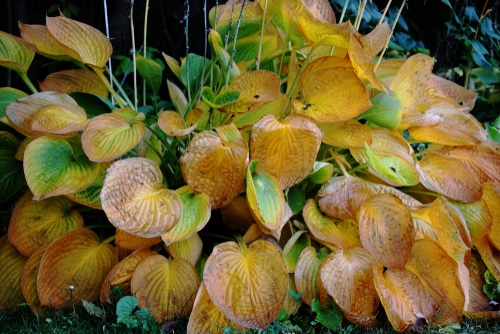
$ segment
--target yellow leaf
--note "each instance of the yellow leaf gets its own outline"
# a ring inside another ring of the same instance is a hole
[[[235,198],[239,193],[243,184],[248,156],[248,145],[238,133],[234,138],[225,140],[219,135],[211,131],[202,131],[193,138],[181,156],[180,161],[180,165],[185,182],[192,187],[195,191],[205,193],[210,197],[212,210],[225,206]],[[220,133],[232,129],[231,131],[237,130],[233,124],[219,128]]]
[[[350,119],[345,121],[330,123],[320,123],[320,126],[324,134],[321,141],[326,144],[340,148],[346,148],[357,147],[361,148],[365,146],[365,144],[372,145],[372,132],[370,127],[364,124],[359,123],[356,119]]]
[[[37,110],[32,116],[29,121],[28,130],[32,132],[65,136],[65,135],[69,136],[83,130],[87,124],[87,114],[83,108],[70,104],[65,105],[51,105]]]
[[[41,306],[49,306],[57,309],[74,305],[80,305],[82,299],[89,301],[96,301],[99,297],[100,288],[107,274],[118,261],[118,253],[110,244],[100,244],[96,233],[86,228],[78,228],[68,232],[50,244],[45,251],[42,257],[37,278],[37,288]]]
[[[39,82],[40,90],[43,91],[55,91],[68,94],[75,92],[81,92],[93,94],[104,98],[108,97],[109,93],[107,88],[99,77],[94,72],[76,69],[70,69],[49,74],[44,80]]]
[[[369,59],[373,59],[383,48],[385,45],[387,40],[392,33],[392,29],[387,21],[385,21],[378,25],[366,35],[360,37],[360,41],[364,52]]]
[[[146,247],[151,247],[158,244],[162,241],[159,236],[148,238],[138,236],[127,232],[117,227],[115,237],[115,244],[120,246],[120,247],[134,251]]]
[[[29,305],[32,310],[33,314],[44,317],[47,312],[48,314],[49,308],[44,307],[40,306],[40,301],[38,296],[37,287],[37,277],[39,269],[41,259],[47,247],[47,245],[39,248],[31,255],[25,264],[22,272],[21,283],[22,293],[26,301]]]
[[[0,30],[0,66],[2,66],[15,71],[19,74],[26,75],[34,57],[35,53],[35,48],[24,40],[18,37]]]
[[[189,237],[179,241],[173,242],[167,245],[165,243],[165,248],[170,255],[175,259],[177,258],[185,260],[189,262],[194,266],[200,260],[202,253],[203,244],[202,240],[199,236],[198,233],[194,233]]]
[[[374,275],[373,271],[374,261],[373,257],[365,249],[358,247],[342,250],[341,248],[336,252],[329,255],[322,262],[319,275],[323,285],[347,318],[352,321],[357,325],[364,327],[373,325],[376,317],[376,312],[380,301],[374,283]]]
[[[8,232],[10,242],[15,246],[20,253],[26,256],[31,256],[40,246],[47,245],[68,231],[79,227],[83,227],[84,223],[83,219],[79,212],[72,210],[73,204],[67,199],[63,197],[52,197],[39,201],[33,200],[33,194],[27,192],[17,202],[11,217]]]
[[[452,106],[465,112],[469,112],[474,106],[477,95],[477,93],[463,87],[463,86],[439,76],[432,74],[429,79],[424,94],[424,102],[426,97],[435,97],[431,101],[435,104],[439,101],[440,103],[447,102]]]
[[[306,178],[313,169],[314,163],[321,143],[322,133],[321,129],[312,121],[305,117],[297,115],[290,115],[281,122],[276,119],[273,115],[266,115],[258,122],[254,124],[251,135],[250,148],[250,155],[252,160],[258,160],[257,173],[264,173],[269,174],[276,178],[282,189],[288,188],[298,183]]]
[[[491,183],[483,183],[483,199],[486,204],[492,219],[491,224],[491,228],[488,234],[488,239],[492,245],[499,249],[500,249],[500,194]]]
[[[248,248],[245,243],[226,242],[215,246],[205,265],[203,279],[210,297],[212,301],[221,312],[227,317],[236,323],[244,327],[265,329],[276,317],[284,305],[288,289],[288,274],[285,263],[278,248],[270,242],[260,239],[251,244]]]
[[[117,161],[108,169],[100,196],[103,209],[111,223],[116,227],[135,235],[148,238],[155,237],[167,232],[178,222],[182,214],[182,204],[176,192],[165,187],[162,183],[163,176],[158,166],[150,160],[143,158],[130,158]]]
[[[71,58],[66,55],[64,51],[55,40],[49,33],[45,25],[30,25],[19,22],[18,25],[21,36],[25,41],[35,46],[37,52],[42,55],[46,57],[58,60],[68,60]]]
[[[319,268],[322,261],[316,249],[312,246],[307,246],[301,253],[296,266],[295,275],[296,293],[302,293],[301,300],[310,307],[313,299],[319,299]]]
[[[403,202],[398,197],[391,195],[378,195],[368,201],[364,202],[359,211],[358,218],[361,243],[365,249],[371,253],[373,257],[385,267],[402,269],[410,257],[415,234],[413,226],[413,220],[409,210]]]
[[[46,17],[46,25],[50,34],[57,42],[67,55],[88,65],[99,68],[104,68],[113,51],[111,44],[104,34],[98,30],[86,24],[61,16],[56,17]]]
[[[3,270],[0,270],[0,278],[2,283],[2,287],[0,290],[0,310],[4,310],[12,308],[25,301],[23,295],[21,287],[21,282],[22,272],[26,262],[28,261],[28,257],[22,256],[10,242],[9,243],[7,233],[0,238],[0,266]]]
[[[131,292],[137,299],[139,304],[139,308],[148,308],[155,318],[157,322],[165,322],[179,316],[186,316],[191,312],[196,294],[200,285],[200,281],[198,275],[194,266],[186,260],[178,259],[168,259],[161,255],[153,255],[147,257],[139,263],[133,274],[131,282]]]
[[[473,244],[476,249],[480,255],[482,260],[495,279],[500,282],[500,252],[496,248],[491,245],[487,237],[482,238],[473,240]]]
[[[203,112],[200,108],[195,108],[190,111],[187,115],[186,121],[178,112],[172,111],[165,111],[160,113],[158,120],[158,125],[167,135],[172,136],[183,137],[189,134],[196,129],[201,119]]]

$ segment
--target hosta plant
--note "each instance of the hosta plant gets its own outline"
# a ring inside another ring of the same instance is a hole
[[[20,24],[21,38],[0,32],[0,64],[20,74],[31,93],[7,87],[0,88],[1,107],[0,156],[0,202],[14,203],[8,233],[0,239],[1,282],[0,309],[8,309],[26,301],[38,315],[47,307],[61,308],[85,302],[110,302],[110,290],[117,285],[136,298],[139,308],[147,308],[158,322],[170,321],[179,316],[189,316],[188,332],[223,332],[227,326],[237,330],[266,328],[283,311],[293,315],[301,306],[336,304],[347,320],[361,327],[373,326],[379,312],[385,312],[393,328],[399,332],[422,323],[438,327],[460,322],[463,315],[476,319],[491,319],[500,315],[491,308],[483,291],[485,267],[490,281],[500,281],[500,168],[499,144],[488,137],[485,127],[470,114],[476,94],[432,73],[434,58],[420,53],[404,59],[385,59],[382,54],[394,30],[383,20],[368,33],[358,33],[359,22],[340,22],[327,0],[231,1],[210,10],[209,55],[186,54],[180,61],[164,54],[164,64],[134,53],[133,64],[149,89],[143,100],[127,95],[105,66],[113,53],[110,41],[96,29],[63,16],[47,17],[46,25]],[[55,60],[72,62],[76,68],[50,74],[36,87],[26,75],[35,53]],[[83,212],[103,213],[106,234],[90,219]],[[166,65],[174,78],[165,81],[161,67]],[[169,96],[162,99],[160,86],[165,85]]]

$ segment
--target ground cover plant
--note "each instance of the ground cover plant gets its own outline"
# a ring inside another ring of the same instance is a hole
[[[357,328],[372,328],[382,313],[395,332],[419,327],[451,328],[465,317],[478,321],[499,317],[489,301],[498,298],[500,232],[500,185],[498,119],[485,125],[471,114],[478,94],[433,73],[434,59],[425,53],[390,59],[383,57],[404,2],[390,24],[382,14],[375,25],[361,34],[363,5],[352,21],[334,12],[328,1],[230,1],[210,9],[206,57],[190,53],[181,59],[152,56],[147,47],[123,61],[121,71],[133,75],[131,90],[119,82],[107,66],[113,46],[102,32],[63,15],[47,17],[45,25],[19,24],[21,38],[0,31],[0,64],[16,72],[26,83],[30,93],[8,87],[0,88],[1,113],[0,144],[0,202],[13,204],[7,233],[0,240],[0,311],[28,305],[37,317],[49,319],[52,310],[82,307],[95,318],[102,318],[107,304],[116,306],[116,325],[149,330],[150,318],[166,327],[182,318],[189,333],[296,329],[289,321],[301,307],[314,313],[313,321],[335,332],[346,322]],[[26,75],[35,54],[74,64],[73,68],[53,73],[35,86]],[[175,80],[164,80],[163,69],[173,72]],[[168,99],[158,94],[165,83],[168,88]],[[117,302],[112,295],[117,288],[124,297]]]

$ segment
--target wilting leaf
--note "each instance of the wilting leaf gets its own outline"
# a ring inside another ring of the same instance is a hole
[[[379,298],[374,283],[374,276],[373,271],[374,261],[372,256],[365,250],[358,247],[342,250],[341,248],[336,252],[331,254],[324,259],[320,268],[320,278],[329,295],[331,295],[348,320],[362,327],[371,326],[375,320],[375,315],[379,302]]]
[[[389,320],[392,326],[396,331],[401,332],[416,325],[422,318],[428,321],[432,319],[434,315],[435,308],[439,306],[441,301],[441,296],[424,286],[418,277],[410,271],[405,269],[388,269],[384,271],[383,265],[378,261],[374,267],[374,280],[376,289]]]
[[[360,234],[360,239],[364,249],[370,252],[377,261],[382,263],[384,267],[391,268],[403,268],[410,257],[415,233],[413,227],[413,220],[409,210],[406,206],[398,197],[391,195],[378,195],[363,203],[358,214],[358,218]]]
[[[71,69],[49,74],[44,80],[39,83],[41,91],[55,91],[68,94],[75,92],[81,92],[93,94],[104,98],[108,97],[109,93],[107,88],[99,77],[94,72],[77,69]]]
[[[363,50],[367,57],[371,59],[375,57],[383,48],[388,38],[392,34],[392,30],[387,21],[385,21],[379,24],[372,30],[368,34],[361,36],[360,40]]]
[[[131,158],[117,161],[108,169],[100,196],[103,208],[110,222],[116,227],[135,235],[148,238],[155,237],[167,232],[178,222],[182,214],[182,203],[176,192],[167,188],[162,184],[163,176],[158,166],[150,160],[143,158]]]
[[[175,259],[177,258],[186,260],[195,266],[200,259],[202,254],[203,242],[198,233],[193,233],[190,237],[177,241],[171,243],[167,245],[165,243],[165,248],[170,255]]]
[[[280,186],[275,178],[270,175],[266,174],[253,173],[257,165],[257,161],[252,161],[248,167],[246,177],[246,190],[248,203],[251,210],[259,225],[264,232],[272,235],[279,239],[282,228],[286,222],[293,214],[286,201]]]
[[[187,329],[187,333],[224,333],[224,328],[232,328],[237,331],[242,331],[244,328],[231,320],[222,313],[212,301],[207,291],[204,283],[202,282],[197,293],[193,308],[188,320]]]
[[[34,57],[35,51],[33,46],[20,38],[12,35],[3,31],[0,31],[0,66],[2,66],[15,71],[20,74],[27,75],[28,70]]]
[[[0,310],[12,308],[25,301],[23,295],[21,288],[21,279],[23,268],[28,259],[28,258],[20,254],[16,249],[9,241],[6,234],[0,238],[0,266],[3,270],[0,270],[0,279],[2,283],[2,289],[0,289]]]
[[[102,285],[100,292],[100,303],[112,303],[110,295],[110,290],[114,287],[120,286],[123,295],[127,295],[131,294],[130,285],[134,271],[142,260],[150,256],[158,254],[158,253],[147,248],[142,248],[135,251],[117,263],[107,275]]]
[[[40,200],[48,197],[79,192],[91,185],[98,174],[100,168],[99,164],[89,161],[87,157],[83,152],[79,140],[72,140],[60,139],[49,137],[41,137],[32,141],[26,148],[24,155],[24,172],[26,176],[26,180],[35,200]]]
[[[56,17],[46,17],[46,26],[51,36],[56,39],[59,44],[66,54],[77,60],[89,65],[99,68],[104,68],[113,51],[112,46],[110,42],[102,32],[86,24],[61,16]]]
[[[288,289],[288,275],[285,263],[278,248],[270,242],[263,240],[257,240],[248,247],[244,243],[226,242],[215,246],[205,265],[204,280],[209,296],[218,309],[230,319],[244,327],[264,329],[273,321],[280,312],[284,304]]]
[[[118,109],[109,114],[102,114],[90,120],[83,132],[81,139],[84,151],[91,161],[104,162],[113,160],[127,153],[140,143],[146,132],[146,127],[143,122],[145,115],[129,109]]]
[[[353,219],[345,219],[343,220],[326,217],[319,209],[316,202],[312,199],[309,199],[304,206],[303,211],[303,216],[308,228],[314,237],[322,241],[331,246],[337,247],[341,249],[346,249],[354,247],[361,247],[361,243],[359,237],[359,227],[357,222]]]
[[[29,191],[22,197],[17,202],[11,217],[8,232],[10,242],[15,246],[20,253],[26,256],[31,256],[40,246],[47,245],[68,231],[79,227],[83,227],[83,219],[79,212],[72,210],[73,204],[67,199],[63,197],[53,197],[38,201],[31,199],[34,197]]]
[[[177,316],[183,316],[188,315],[191,311],[200,283],[195,267],[187,261],[180,259],[168,259],[161,255],[153,255],[147,257],[139,263],[133,274],[131,284],[131,292],[137,299],[139,304],[139,308],[148,308],[158,323],[168,320],[172,320]]]
[[[421,183],[428,189],[444,195],[454,200],[467,203],[480,200],[482,195],[482,188],[478,177],[466,166],[458,159],[448,156],[432,153],[428,153],[419,161],[416,166],[420,174]]]
[[[183,153],[180,159],[180,164],[184,180],[189,185],[196,191],[204,193],[210,196],[212,209],[223,207],[237,196],[243,183],[248,155],[248,148],[246,143],[241,136],[235,126],[232,124],[215,129],[218,133],[210,131],[203,131],[197,134],[191,141]]]
[[[453,202],[452,205],[458,209],[462,215],[467,225],[468,230],[471,238],[481,238],[490,233],[491,229],[492,219],[493,219],[489,209],[487,203],[484,199],[488,194],[483,183],[483,198],[479,201],[468,203]]]
[[[115,249],[109,244],[101,244],[96,233],[86,228],[78,228],[66,233],[48,246],[42,257],[37,278],[37,288],[41,305],[60,308],[81,304],[81,298],[90,301],[96,301],[99,297],[100,288],[107,274],[118,261],[118,255]]]
[[[371,146],[372,140],[372,132],[370,127],[353,119],[348,119],[350,120],[331,123],[321,123],[320,126],[324,134],[322,140],[323,143],[340,148],[363,147],[367,144]]]
[[[321,143],[322,133],[321,129],[312,121],[302,116],[295,115],[289,116],[281,122],[271,115],[266,115],[258,122],[253,126],[250,145],[250,155],[253,160],[258,160],[257,172],[269,174],[277,179],[282,189],[288,188],[296,184],[306,178],[312,170]]]

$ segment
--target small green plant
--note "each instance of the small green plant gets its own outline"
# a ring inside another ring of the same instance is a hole
[[[117,324],[125,324],[127,328],[141,328],[145,330],[149,330],[149,325],[151,322],[151,315],[148,309],[144,308],[138,309],[138,302],[136,298],[132,296],[123,296],[118,302],[116,306]]]
[[[323,307],[318,299],[313,299],[311,307],[314,312],[316,313],[316,317],[315,321],[319,322],[322,325],[332,330],[339,330],[342,325],[343,314],[335,303],[329,303],[329,308]]]

